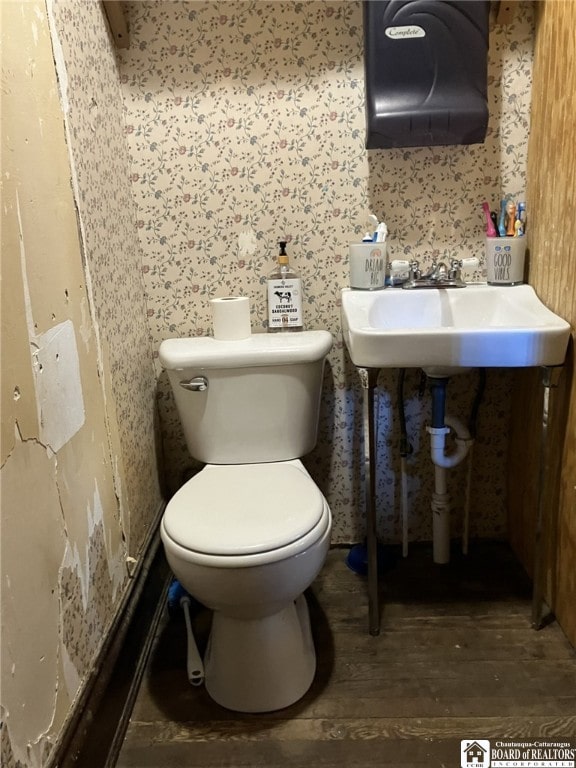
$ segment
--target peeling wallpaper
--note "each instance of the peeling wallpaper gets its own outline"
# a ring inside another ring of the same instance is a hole
[[[88,676],[129,584],[127,556],[138,558],[161,504],[155,442],[155,377],[148,328],[123,129],[121,100],[114,56],[100,3],[1,2],[2,26],[2,400],[1,675],[1,764],[6,768],[47,766],[63,727]]]
[[[164,2],[144,0],[125,4],[131,32],[131,47],[119,53],[133,192],[138,206],[137,228],[144,255],[143,268],[153,346],[170,336],[203,335],[211,332],[209,298],[226,294],[250,296],[253,332],[265,330],[265,277],[273,268],[277,241],[286,235],[293,264],[303,277],[305,291],[304,326],[331,330],[335,342],[325,383],[319,445],[305,462],[327,497],[334,515],[334,543],[363,539],[361,463],[361,402],[359,385],[343,346],[340,323],[340,290],[348,281],[347,242],[360,239],[370,210],[387,221],[390,258],[417,257],[426,265],[434,255],[483,257],[483,228],[479,205],[485,199],[496,205],[503,192],[524,196],[533,41],[532,7],[520,2],[512,26],[491,28],[489,71],[490,123],[484,145],[365,151],[361,2]],[[505,464],[511,373],[492,370],[480,414],[472,486],[471,535],[505,535]],[[406,378],[408,434],[415,450],[409,462],[410,534],[413,539],[430,539],[433,472],[425,429],[429,408],[429,396],[419,394],[419,377],[415,371]],[[386,541],[398,541],[399,469],[395,375],[383,372],[378,431],[379,467],[377,482],[380,535]],[[166,377],[159,378],[160,402],[168,479],[174,491],[191,467]],[[467,421],[477,384],[473,372],[450,381],[449,410]],[[450,473],[455,533],[459,531],[464,496],[465,466]],[[468,279],[483,280],[482,264]]]

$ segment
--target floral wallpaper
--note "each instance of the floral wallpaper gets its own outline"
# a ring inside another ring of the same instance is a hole
[[[425,265],[435,255],[479,256],[482,264],[467,279],[483,279],[483,226],[479,209],[483,199],[495,204],[504,192],[524,196],[534,22],[530,3],[520,3],[511,26],[491,26],[489,84],[490,124],[484,145],[368,151],[364,149],[364,109],[362,8],[360,2],[160,1],[125,2],[131,33],[130,49],[120,52],[120,74],[137,218],[150,327],[154,348],[166,337],[211,334],[209,298],[222,295],[250,296],[253,333],[266,328],[266,275],[272,270],[279,240],[286,237],[292,264],[302,275],[305,289],[304,326],[327,329],[335,335],[323,396],[320,439],[316,450],[304,461],[330,502],[334,517],[334,542],[351,542],[363,538],[363,503],[361,469],[361,391],[343,344],[340,323],[340,291],[348,282],[347,243],[361,238],[370,212],[388,222],[390,258],[414,256]],[[492,370],[480,412],[471,485],[471,535],[493,536],[505,534],[505,461],[511,372]],[[425,428],[430,403],[417,371],[408,372],[405,391],[409,436],[414,449],[409,461],[410,538],[431,538],[430,501],[433,477]],[[399,460],[396,409],[396,373],[383,371],[380,382],[377,481],[380,537],[386,541],[398,541]],[[191,466],[165,375],[159,372],[159,395],[168,480],[173,491],[182,482]],[[452,378],[449,388],[449,411],[467,420],[476,386],[476,373]],[[456,534],[460,526],[466,471],[465,465],[449,473]]]
[[[93,307],[102,346],[102,364],[107,373],[105,381],[112,413],[110,423],[116,450],[116,491],[120,501],[121,523],[131,556],[137,555],[160,504],[155,442],[155,382],[141,271],[141,248],[135,233],[135,208],[129,181],[129,166],[123,129],[123,115],[114,50],[101,3],[83,3],[70,0],[48,0],[66,75],[64,100],[77,202],[85,252],[86,270],[93,297]]]

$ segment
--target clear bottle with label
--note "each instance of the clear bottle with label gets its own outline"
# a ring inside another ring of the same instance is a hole
[[[286,252],[287,241],[279,241],[280,251],[276,268],[267,278],[268,316],[268,332],[301,331],[303,326],[302,282],[298,274],[289,264],[289,258]]]

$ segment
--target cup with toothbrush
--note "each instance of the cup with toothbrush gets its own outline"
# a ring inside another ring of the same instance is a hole
[[[388,232],[385,222],[378,222],[377,217],[371,214],[369,218],[370,223],[374,225],[373,233],[367,232],[361,243],[349,243],[350,284],[351,288],[362,290],[379,290],[385,287],[387,257],[386,244],[386,239]]]
[[[501,201],[499,217],[490,212],[489,204],[485,201],[482,206],[486,224],[486,268],[488,284],[513,286],[524,283],[524,273],[526,242],[524,235],[526,222],[526,206],[524,202],[515,203],[511,198],[507,197]]]

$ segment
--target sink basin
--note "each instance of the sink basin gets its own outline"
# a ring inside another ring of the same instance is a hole
[[[475,367],[522,367],[563,365],[570,333],[570,325],[541,302],[531,286],[469,285],[462,289],[436,288],[409,291],[393,288],[377,291],[342,290],[342,321],[344,338],[353,363],[361,367],[401,367],[436,368],[450,372],[450,368]]]

